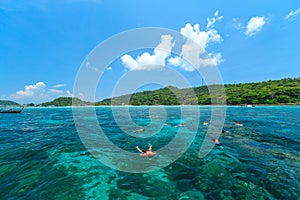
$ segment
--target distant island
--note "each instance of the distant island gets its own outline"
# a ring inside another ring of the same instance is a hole
[[[157,90],[140,92],[102,100],[97,102],[89,102],[73,97],[60,97],[50,102],[46,102],[39,104],[27,104],[24,106],[41,106],[45,107],[54,106],[90,106],[94,105],[98,106],[103,105],[114,105],[179,105],[183,104],[188,105],[211,105],[211,98],[207,86],[194,87],[192,93],[197,95],[191,95],[191,89],[180,89],[170,86]],[[256,105],[263,104],[271,105],[286,104],[300,104],[300,78],[286,78],[279,80],[272,80],[261,82],[252,83],[226,84],[224,85],[226,93],[226,99],[220,99],[220,104],[226,100],[227,105],[241,105],[252,104]],[[17,102],[4,100],[6,101],[0,101],[0,106],[20,106]],[[218,89],[218,85],[211,85],[212,89]],[[128,102],[126,104],[126,99],[130,98]],[[218,97],[214,98],[218,100]],[[178,99],[181,99],[180,103]],[[173,92],[175,91],[176,95]]]
[[[0,100],[0,107],[17,106],[15,107],[20,106],[21,106],[21,105],[13,101],[7,100]]]
[[[54,101],[42,103],[37,105],[38,106],[46,107],[53,106],[73,106],[71,105],[78,106],[85,106],[94,105],[94,103],[89,102],[81,100],[81,99],[74,97],[59,97],[59,98],[52,100]]]

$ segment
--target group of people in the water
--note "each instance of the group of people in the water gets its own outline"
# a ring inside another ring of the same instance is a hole
[[[152,146],[150,143],[149,146],[147,150],[143,150],[138,147],[140,146],[136,146],[136,149],[140,152],[142,157],[146,157],[150,159],[157,154],[156,153],[152,151]],[[222,144],[220,142],[217,138],[212,138],[212,142],[217,146],[222,146]],[[145,131],[145,128],[142,128],[137,130],[134,132],[141,133]],[[235,124],[237,127],[241,127],[244,125],[239,122],[235,122]],[[178,124],[179,125],[173,126],[176,128],[186,126],[182,123]],[[223,129],[222,128],[222,133],[229,134],[230,132]],[[205,126],[206,126],[210,123],[206,121],[204,121],[203,124]],[[170,126],[169,124],[165,123],[163,125]],[[224,147],[220,147],[222,148]]]
[[[222,146],[222,145],[217,138],[212,138],[212,142],[216,145],[218,146]],[[235,125],[238,127],[242,127],[244,125],[242,124],[238,121],[234,123],[236,124]],[[230,132],[223,129],[222,128],[222,133],[225,134],[229,134]]]
[[[236,126],[240,126],[240,127],[244,125],[242,124],[238,121],[236,122],[235,123]],[[209,122],[211,121],[204,121],[203,124],[205,126],[209,125]]]

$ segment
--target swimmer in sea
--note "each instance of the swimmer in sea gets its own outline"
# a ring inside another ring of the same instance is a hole
[[[136,146],[136,148],[141,154],[141,156],[146,157],[148,157],[150,159],[156,155],[156,152],[152,152],[152,146],[153,145],[149,144],[149,148],[146,150],[142,150],[138,147],[140,146]]]
[[[182,127],[185,125],[182,123],[181,123],[177,125],[176,124],[175,128]]]
[[[145,131],[145,128],[142,128],[137,130],[134,132],[141,133]]]
[[[208,122],[205,121],[204,123],[203,121],[203,125],[206,126],[208,125]]]
[[[219,146],[223,146],[222,145],[217,138],[212,138],[212,140],[215,144],[215,145]]]
[[[235,122],[237,123],[234,125],[239,126],[240,126],[240,127],[244,125],[239,122]]]

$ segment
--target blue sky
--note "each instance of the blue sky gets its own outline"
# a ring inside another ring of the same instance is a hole
[[[0,99],[12,99],[20,103],[39,102],[47,101],[60,96],[72,96],[74,80],[82,63],[91,51],[100,43],[114,35],[131,29],[147,27],[162,27],[184,33],[205,45],[205,50],[212,58],[212,66],[218,68],[225,83],[235,83],[252,82],[300,76],[300,61],[299,57],[300,47],[300,2],[295,0],[283,1],[279,0],[227,1],[220,0],[204,1],[142,1],[132,0],[128,1],[98,0],[46,0],[42,1],[32,0],[2,0],[0,6]],[[123,55],[110,66],[101,82],[96,94],[96,101],[110,96],[113,86],[126,71],[143,69],[138,67],[137,57],[147,52],[156,60],[155,50],[146,50],[130,54],[122,59]],[[201,85],[199,78],[191,69],[186,67],[177,59],[170,60],[171,55],[164,55],[164,64],[175,68],[187,77],[194,86]],[[158,38],[157,45],[167,43],[169,38]],[[210,39],[204,40],[201,34],[207,34]],[[146,58],[141,58],[143,62],[147,62]],[[137,68],[130,64],[135,62]]]

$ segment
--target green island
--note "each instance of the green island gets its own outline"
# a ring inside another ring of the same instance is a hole
[[[131,94],[119,96],[118,97],[105,99],[94,103],[80,100],[79,98],[65,97],[60,97],[50,102],[41,103],[34,106],[72,106],[72,101],[74,106],[87,106],[94,105],[98,106],[103,105],[179,105],[183,104],[188,105],[211,105],[212,96],[208,92],[214,90],[214,94],[219,94],[217,90],[220,90],[220,86],[216,85],[212,85],[210,86],[201,86],[190,89],[181,89],[171,86],[166,87],[156,90],[139,92]],[[229,105],[235,105],[252,104],[259,105],[263,104],[270,105],[289,104],[293,105],[300,104],[300,78],[285,78],[280,80],[273,80],[251,83],[227,84],[224,85],[226,94],[226,99],[216,96],[217,102],[221,104],[226,102]],[[27,106],[33,106],[32,104],[28,104]]]
[[[6,107],[11,106],[9,107],[14,106],[19,106],[21,105],[16,102],[8,100],[0,100],[0,107]]]
[[[92,105],[94,104],[90,102],[82,101],[81,99],[74,97],[59,97],[59,98],[52,100],[54,101],[42,103],[37,105],[37,106],[41,106],[45,107],[54,106],[85,106]]]
[[[226,94],[226,101],[228,105],[257,104],[300,104],[300,78],[287,78],[279,80],[271,80],[262,82],[252,83],[226,84],[224,85]],[[122,105],[130,96],[129,105],[178,105],[182,104],[191,105],[196,104],[203,105],[207,105],[211,104],[211,99],[212,99],[207,86],[194,87],[192,93],[190,89],[180,89],[170,86],[164,88],[152,91],[137,92],[131,95],[125,95],[109,99],[105,99],[95,104],[98,105],[110,105],[112,101],[114,105]],[[209,86],[211,90],[220,90],[220,86],[216,85]],[[224,99],[216,97],[217,101],[216,103],[224,103]],[[213,92],[218,95],[218,91]]]

